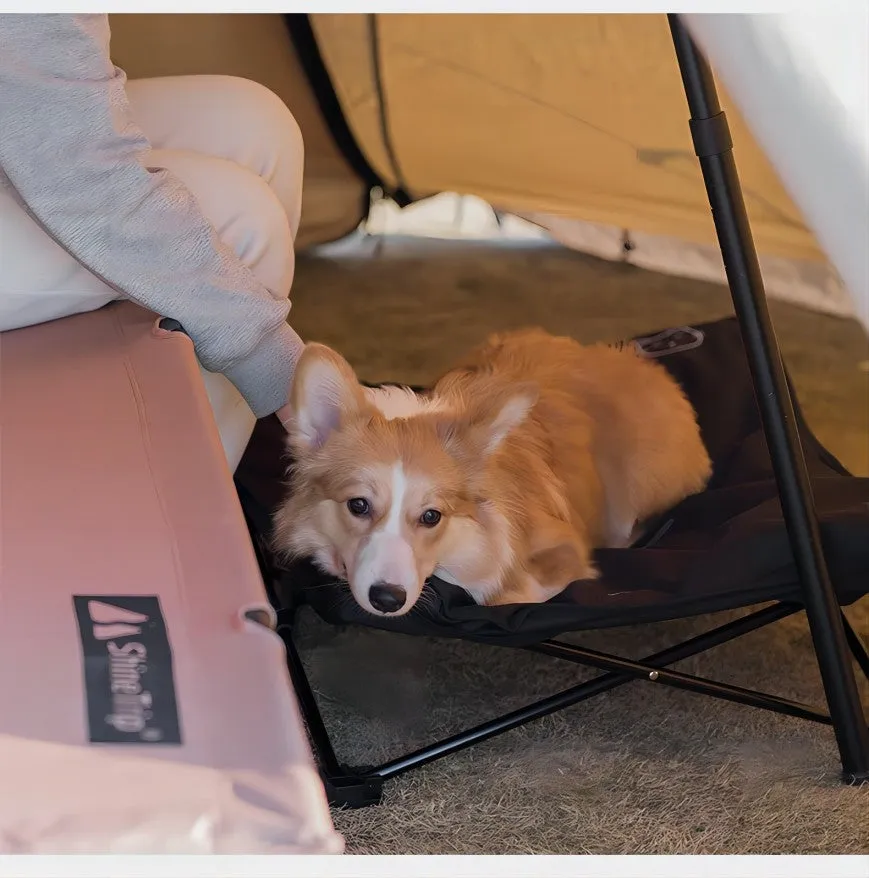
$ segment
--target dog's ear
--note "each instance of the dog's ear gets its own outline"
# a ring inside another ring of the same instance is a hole
[[[525,421],[538,400],[538,388],[530,383],[521,383],[491,395],[485,395],[469,409],[467,414],[469,430],[472,438],[485,456],[489,456],[500,447],[503,442],[512,431]]]
[[[307,345],[297,365],[290,396],[290,417],[286,425],[291,446],[302,451],[320,448],[334,430],[338,429],[345,418],[359,413],[365,404],[365,394],[352,368],[342,356],[324,345],[312,343]]]
[[[522,382],[490,393],[486,387],[479,388],[479,395],[472,401],[466,400],[460,415],[446,416],[440,419],[437,426],[439,434],[446,447],[457,452],[461,450],[488,457],[500,446],[510,433],[526,419],[537,401],[539,392],[535,384]]]

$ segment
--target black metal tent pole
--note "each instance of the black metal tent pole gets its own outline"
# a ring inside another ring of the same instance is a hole
[[[807,616],[840,753],[845,783],[869,782],[869,729],[862,709],[838,603],[825,560],[813,496],[782,362],[768,310],[762,278],[742,195],[725,115],[721,110],[711,69],[677,15],[671,13],[668,18],[690,112],[690,127],[708,195],[728,281],[747,356],[780,497],[782,510],[800,579]]]

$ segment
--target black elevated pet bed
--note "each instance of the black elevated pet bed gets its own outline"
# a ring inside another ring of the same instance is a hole
[[[292,613],[305,603],[328,623],[362,625],[410,634],[461,638],[503,646],[538,648],[567,658],[584,654],[578,648],[549,640],[565,632],[669,620],[768,602],[781,602],[794,611],[801,601],[801,592],[737,322],[731,319],[655,333],[640,341],[682,385],[696,409],[703,437],[715,467],[708,489],[688,499],[657,520],[645,538],[632,548],[598,551],[601,580],[575,583],[545,604],[480,607],[459,587],[432,578],[428,585],[437,600],[426,600],[409,614],[395,619],[371,616],[348,598],[347,586],[321,574],[309,562],[297,562],[278,570],[271,561],[273,597],[281,613],[283,635],[290,641]],[[833,456],[820,445],[798,413],[799,429],[811,478],[828,562],[841,605],[848,605],[869,591],[869,479],[852,477]],[[236,478],[256,532],[267,533],[270,510],[280,502],[284,432],[275,418],[260,421]],[[763,620],[781,617],[785,612],[778,606],[759,617]],[[822,714],[809,710],[812,719]]]
[[[677,379],[693,403],[715,469],[709,487],[668,512],[631,548],[598,552],[601,580],[575,583],[546,604],[479,607],[458,587],[432,579],[428,586],[436,597],[396,620],[371,616],[347,598],[346,585],[331,582],[305,561],[280,569],[267,550],[271,511],[280,503],[286,462],[282,428],[274,417],[260,421],[235,477],[287,649],[289,667],[332,804],[358,806],[378,802],[385,779],[638,678],[832,725],[838,742],[845,783],[869,781],[869,736],[848,652],[869,678],[869,654],[839,609],[869,593],[869,479],[852,477],[813,436],[792,398],[769,319],[757,262],[745,215],[723,114],[718,105],[709,71],[674,15],[671,26],[692,116],[692,131],[710,198],[737,314],[736,318],[653,333],[637,341],[645,356],[654,356]],[[378,767],[349,769],[338,762],[292,639],[292,622],[295,611],[306,603],[329,623],[362,625],[411,634],[458,637],[495,645],[530,649],[607,672],[594,679]],[[806,609],[830,711],[669,670],[665,666]],[[766,607],[638,662],[553,640],[562,633],[687,617],[767,603]]]
[[[648,537],[633,548],[603,550],[596,553],[602,577],[596,581],[575,583],[547,603],[488,607],[478,606],[461,588],[433,578],[427,586],[437,597],[399,618],[375,617],[347,598],[347,586],[324,577],[310,563],[296,563],[279,576],[276,595],[282,607],[305,602],[327,622],[338,625],[359,624],[408,634],[453,637],[519,648],[568,631],[652,622],[735,608],[771,600],[800,601],[799,585],[737,324],[734,318],[669,331],[671,335],[703,339],[698,346],[662,356],[659,361],[680,382],[696,410],[704,441],[714,462],[713,478],[705,492],[688,498],[654,524]],[[869,590],[869,479],[851,477],[833,456],[820,445],[800,417],[800,432],[812,479],[829,564],[842,605],[851,603]],[[247,461],[255,455],[275,468],[262,482],[274,486],[279,482],[282,432],[280,425],[260,423],[238,479],[245,480]],[[279,501],[280,490],[262,499],[262,508]]]

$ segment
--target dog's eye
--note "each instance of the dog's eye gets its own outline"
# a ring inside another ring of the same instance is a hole
[[[365,517],[370,511],[370,504],[365,498],[352,498],[347,501],[347,507],[351,514],[358,517]]]
[[[421,514],[419,521],[421,525],[431,528],[436,526],[440,521],[442,517],[441,512],[435,509],[427,509]]]

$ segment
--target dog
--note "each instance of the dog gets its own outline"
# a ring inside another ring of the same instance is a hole
[[[325,345],[307,344],[296,370],[288,407],[289,493],[274,518],[275,547],[283,555],[309,557],[326,573],[347,582],[355,601],[371,614],[397,616],[411,611],[431,575],[462,587],[479,605],[545,602],[570,584],[598,577],[592,554],[596,548],[628,546],[643,523],[705,487],[712,470],[693,409],[677,382],[657,362],[641,357],[634,347],[587,346],[534,328],[493,336],[422,394],[403,387],[364,388],[346,360]]]

